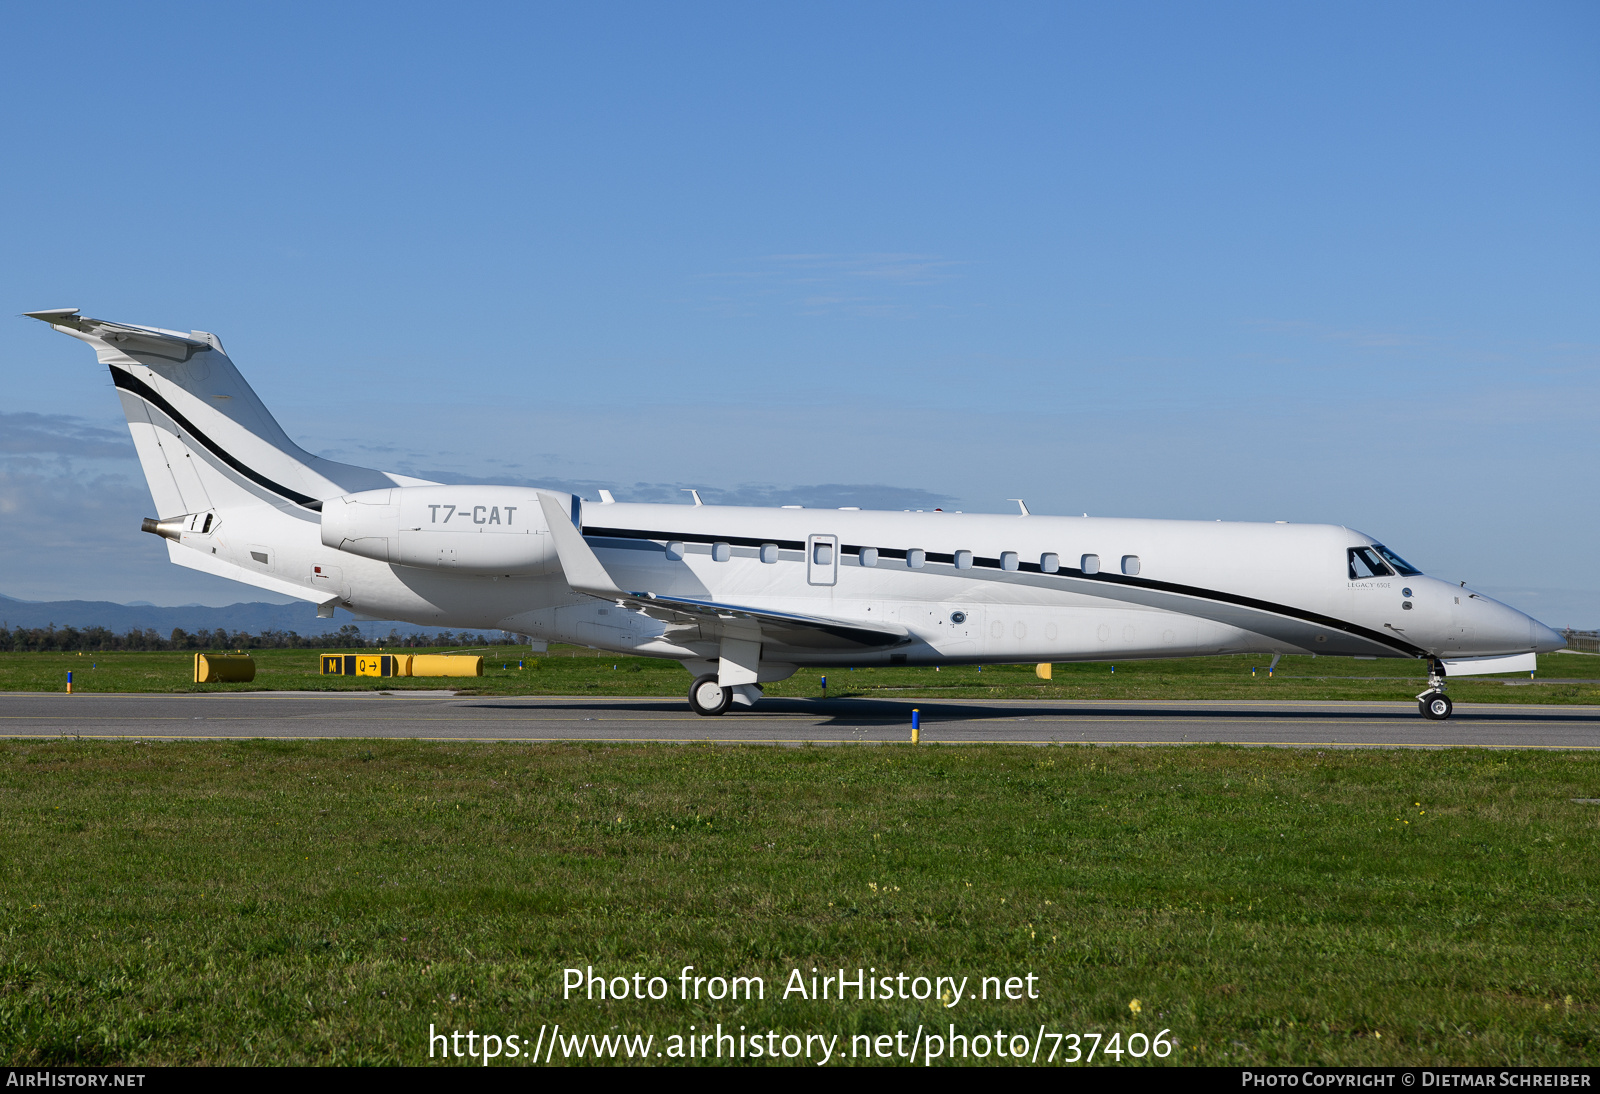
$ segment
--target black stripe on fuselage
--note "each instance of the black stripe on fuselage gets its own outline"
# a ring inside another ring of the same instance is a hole
[[[1428,657],[1428,652],[1401,639],[1342,620],[1292,606],[1212,589],[1125,575],[1104,573],[1086,574],[1079,569],[1063,567],[1053,572],[1044,571],[1038,563],[1020,563],[1016,571],[1163,592],[1232,605],[1295,619],[1378,643],[1407,656]],[[763,544],[776,542],[781,549],[805,550],[804,542],[743,537],[709,536],[699,533],[671,533],[663,531],[586,527],[582,531],[587,537],[704,543],[723,542],[738,546],[759,547]],[[973,567],[1004,572],[999,558],[973,557]],[[926,561],[954,566],[954,553],[924,552]],[[880,557],[905,560],[909,549],[877,548]],[[841,554],[858,556],[863,545],[843,544],[840,548]]]
[[[299,505],[320,512],[321,501],[285,487],[247,466],[197,428],[169,402],[141,379],[113,365],[110,370],[116,387],[138,396],[160,410],[222,462],[250,481]]]
[[[584,526],[581,533],[589,537],[680,542],[711,543],[727,543],[733,546],[757,547],[773,542],[781,549],[805,551],[804,541],[774,540],[770,539],[730,536],[710,536],[647,530],[618,529]]]

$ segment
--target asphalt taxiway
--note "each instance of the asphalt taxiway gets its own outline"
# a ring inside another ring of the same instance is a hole
[[[734,742],[773,744],[903,742],[909,739],[911,711],[919,709],[923,743],[1094,744],[1229,744],[1294,747],[1489,748],[1600,749],[1600,707],[1459,703],[1449,721],[1423,720],[1414,703],[1360,702],[1097,701],[843,699],[839,700],[764,700],[759,707],[710,718],[695,716],[679,698],[460,697],[446,692],[345,693],[199,693],[193,695],[0,693],[0,738],[126,740],[271,739],[379,739],[531,741]]]

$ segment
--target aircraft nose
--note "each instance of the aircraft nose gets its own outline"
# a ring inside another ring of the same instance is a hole
[[[1531,639],[1536,653],[1549,653],[1562,648],[1567,644],[1564,635],[1535,620],[1530,619],[1532,633]]]
[[[1469,604],[1460,604],[1455,613],[1456,625],[1469,628],[1473,638],[1468,641],[1474,656],[1484,656],[1527,652],[1546,653],[1562,648],[1566,643],[1564,636],[1523,612],[1481,594],[1471,593]]]

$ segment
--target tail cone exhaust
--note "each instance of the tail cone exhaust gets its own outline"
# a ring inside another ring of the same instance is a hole
[[[179,540],[182,533],[188,529],[189,517],[185,516],[161,520],[154,518],[144,518],[141,525],[141,531],[159,536],[175,541]]]

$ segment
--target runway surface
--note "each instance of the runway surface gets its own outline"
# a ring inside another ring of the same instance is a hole
[[[1101,744],[1190,744],[1211,742],[1288,747],[1452,747],[1600,749],[1600,707],[1464,704],[1444,723],[1423,720],[1414,703],[1323,702],[932,700],[764,700],[758,708],[706,719],[692,714],[684,700],[659,698],[457,697],[447,693],[257,693],[178,695],[87,695],[0,693],[0,738],[169,739],[367,739],[803,743],[902,742],[908,740],[911,709],[920,709],[924,743]]]

